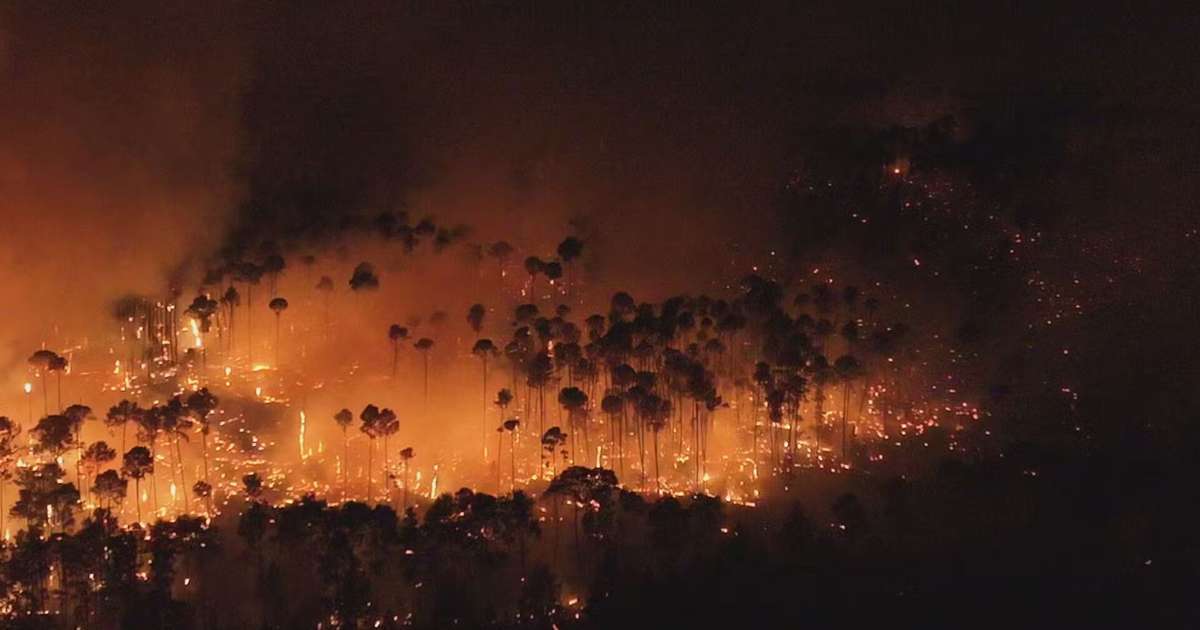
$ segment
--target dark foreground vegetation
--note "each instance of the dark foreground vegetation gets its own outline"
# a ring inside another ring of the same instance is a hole
[[[800,485],[780,478],[757,507],[733,505],[708,496],[654,498],[619,489],[612,471],[574,467],[564,470],[535,500],[523,492],[497,497],[464,489],[400,515],[387,505],[330,504],[309,496],[278,508],[256,501],[253,479],[242,514],[213,524],[188,516],[142,528],[120,528],[104,509],[87,516],[73,534],[57,533],[54,521],[35,522],[4,550],[3,577],[7,628],[228,628],[389,627],[610,628],[635,622],[639,627],[786,627],[885,624],[933,627],[1094,626],[1187,627],[1199,620],[1190,585],[1197,584],[1194,491],[1180,472],[1194,449],[1130,442],[1109,455],[1017,444],[989,462],[946,459],[927,473],[911,479],[816,473]],[[24,491],[21,500],[54,501]]]

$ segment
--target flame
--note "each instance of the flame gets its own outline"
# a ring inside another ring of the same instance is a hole
[[[203,348],[203,342],[202,338],[197,321],[193,319],[190,322],[191,333],[195,339],[195,343],[194,347],[198,349]]]

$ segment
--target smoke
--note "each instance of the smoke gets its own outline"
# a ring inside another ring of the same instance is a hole
[[[1157,16],[1141,38],[1119,41],[1063,8],[1035,8],[1024,14],[975,7],[956,19],[928,10],[886,5],[805,8],[763,2],[736,12],[633,6],[483,3],[453,7],[366,1],[344,6],[284,2],[225,7],[131,3],[101,11],[68,11],[49,3],[16,4],[0,14],[0,296],[10,307],[0,339],[0,365],[17,368],[38,345],[75,346],[105,330],[112,300],[128,292],[160,295],[180,275],[194,283],[217,252],[254,256],[263,240],[280,242],[289,254],[316,251],[341,291],[354,264],[369,259],[381,269],[384,289],[364,314],[363,344],[370,345],[377,326],[443,307],[456,319],[479,296],[461,256],[409,260],[394,246],[342,234],[348,217],[404,211],[411,222],[432,215],[440,226],[469,225],[474,243],[509,240],[520,255],[550,256],[561,238],[574,232],[587,242],[580,275],[595,299],[619,287],[647,301],[680,291],[721,291],[795,236],[780,229],[777,197],[799,160],[811,152],[804,132],[836,125],[871,129],[920,124],[984,103],[1002,110],[1014,95],[1071,92],[1106,104],[1127,94],[1161,107],[1178,107],[1195,78],[1167,60],[1186,57],[1179,21]],[[302,269],[291,258],[287,291],[301,292]],[[1073,205],[1077,197],[1052,190],[1044,197]],[[1055,24],[1042,34],[1027,24]]]
[[[173,267],[218,242],[238,187],[229,170],[238,146],[238,87],[242,66],[236,43],[197,9],[173,9],[147,14],[133,7],[102,13],[60,11],[51,4],[10,5],[0,16],[0,182],[0,286],[7,311],[0,343],[0,364],[11,369],[42,343],[80,343],[107,318],[112,300],[124,292],[160,294]]]

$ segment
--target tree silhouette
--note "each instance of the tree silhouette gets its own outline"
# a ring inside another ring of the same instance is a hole
[[[471,328],[477,335],[480,334],[486,314],[486,310],[483,305],[478,303],[472,305],[469,309],[467,315],[467,320]]]
[[[6,531],[4,521],[6,513],[4,498],[4,488],[13,477],[13,468],[16,462],[18,451],[17,440],[22,430],[19,425],[6,416],[0,416],[0,536]]]
[[[845,459],[847,455],[847,422],[849,399],[849,391],[852,383],[862,376],[862,367],[856,358],[850,355],[844,355],[835,360],[834,367],[837,377],[842,382],[843,395],[841,436],[842,440],[842,458]]]
[[[122,477],[117,470],[110,469],[104,471],[96,476],[91,491],[103,508],[110,508],[115,504],[120,506],[127,495],[128,480]]]
[[[359,415],[361,422],[360,431],[368,437],[367,498],[369,504],[372,499],[373,455],[375,441],[380,435],[379,429],[380,409],[376,406],[372,404],[368,404]]]
[[[264,258],[261,266],[263,273],[267,275],[269,279],[269,286],[272,297],[276,295],[278,277],[283,272],[286,267],[286,263],[283,257],[277,253],[271,253]]]
[[[73,446],[75,437],[74,426],[70,418],[64,415],[55,414],[41,418],[31,432],[35,442],[35,451],[49,453],[56,458],[62,456],[64,452]]]
[[[76,485],[60,481],[66,476],[64,469],[55,462],[37,464],[20,470],[17,476],[18,498],[11,509],[11,514],[25,520],[32,528],[49,528],[64,531],[73,523],[75,509],[79,503],[80,495]]]
[[[229,338],[227,350],[232,352],[234,342],[235,320],[236,308],[241,304],[241,297],[235,286],[231,283],[230,285],[222,295],[219,301],[226,311],[226,327],[229,333]]]
[[[530,279],[530,287],[529,294],[531,299],[536,299],[535,289],[536,285],[536,276],[544,271],[544,264],[542,260],[536,256],[529,256],[524,261],[524,268]]]
[[[105,465],[114,460],[117,455],[116,451],[110,447],[103,441],[98,441],[89,445],[84,451],[81,457],[82,467],[85,473],[90,477],[95,477]],[[83,483],[81,478],[79,486],[84,487]]]
[[[556,281],[562,278],[563,274],[563,269],[562,264],[556,261],[551,261],[544,263],[542,271],[551,285]]]
[[[501,430],[510,433],[510,466],[511,470],[510,485],[510,493],[515,487],[515,438],[517,434],[517,430],[520,425],[520,421],[516,419],[507,419],[501,426]],[[498,452],[498,461],[499,459],[499,450]]]
[[[385,497],[385,501],[391,502],[391,495],[392,485],[389,480],[391,475],[389,450],[388,443],[390,437],[398,432],[399,426],[398,418],[394,411],[389,408],[383,408],[380,411],[376,421],[376,433],[383,438],[384,471],[384,479],[387,484],[387,489]]]
[[[186,401],[186,406],[189,412],[195,417],[200,429],[201,436],[203,468],[204,477],[202,481],[208,486],[209,492],[205,495],[206,505],[211,514],[212,509],[211,500],[211,486],[209,479],[208,436],[211,430],[211,425],[209,417],[219,404],[219,399],[206,388],[202,388],[189,395]]]
[[[393,355],[391,375],[393,379],[396,377],[399,351],[401,342],[407,340],[409,336],[409,332],[408,328],[393,323],[389,328],[388,333],[388,337],[393,346]]]
[[[434,340],[427,337],[422,337],[413,346],[422,353],[424,369],[424,405],[426,414],[428,414],[429,386],[429,355],[430,351],[434,345]]]
[[[414,456],[414,449],[411,447],[406,447],[400,451],[400,457],[403,465],[402,476],[403,497],[402,502],[401,511],[407,510],[408,500],[409,478],[410,461]]]
[[[204,345],[203,336],[208,334],[211,330],[213,317],[218,313],[219,305],[217,301],[212,299],[204,292],[195,297],[185,312],[197,322],[197,326],[200,336],[197,340],[200,348],[201,362],[201,374],[207,374],[207,346]]]
[[[94,418],[91,408],[85,405],[77,404],[72,404],[63,411],[63,415],[67,417],[70,422],[73,435],[73,442],[77,449],[76,472],[76,478],[79,483],[80,487],[83,487],[79,473],[79,469],[83,453],[82,428],[85,420]]]
[[[121,444],[123,450],[127,446],[126,441],[127,428],[130,422],[135,422],[137,417],[142,413],[142,409],[134,402],[127,400],[121,400],[110,408],[105,417],[105,423],[110,429],[120,427],[122,439]]]
[[[50,361],[47,370],[56,374],[57,390],[57,405],[60,412],[63,408],[62,401],[62,375],[67,370],[68,362],[66,358],[56,354]]]
[[[51,369],[51,365],[55,364],[58,355],[50,350],[42,349],[34,352],[28,359],[28,363],[36,369],[41,377],[42,382],[43,402],[44,404],[43,415],[49,415],[48,408],[47,379],[47,375]]]
[[[124,476],[135,479],[135,502],[137,506],[137,521],[141,523],[141,515],[140,506],[141,502],[140,487],[140,482],[147,474],[153,474],[154,464],[151,452],[147,448],[140,446],[135,446],[123,456],[121,472]]]
[[[269,308],[275,313],[275,364],[277,369],[280,364],[279,356],[280,354],[280,331],[281,315],[289,306],[288,302],[285,298],[279,297],[275,297],[269,303]]]
[[[617,452],[616,456],[619,462],[619,476],[624,477],[625,456],[623,443],[625,431],[624,422],[624,399],[616,393],[608,393],[601,401],[601,409],[608,417],[613,439]]]
[[[665,428],[672,411],[672,406],[669,400],[659,397],[653,393],[642,398],[639,404],[639,409],[646,425],[653,432],[656,486],[657,491],[662,493],[662,482],[660,470],[659,441],[658,437],[661,430]]]
[[[344,408],[334,414],[333,418],[343,433],[343,499],[347,499],[348,489],[349,461],[348,436],[348,429],[353,422],[353,413],[348,409]]]
[[[568,434],[564,432],[557,426],[552,426],[542,435],[541,440],[542,449],[548,453],[551,461],[552,469],[552,474],[555,474],[557,467],[554,455],[567,441]]]
[[[379,288],[379,279],[374,267],[371,263],[365,261],[358,264],[354,269],[348,284],[352,290],[356,292],[365,291],[371,291]]]
[[[323,328],[328,331],[330,323],[329,313],[332,294],[334,290],[334,283],[331,277],[326,275],[321,277],[315,286],[315,290],[322,295],[323,309]]]
[[[163,409],[159,406],[154,406],[145,410],[135,418],[138,424],[137,436],[140,442],[147,444],[152,461],[156,460],[157,439],[162,431],[163,423]],[[157,490],[157,476],[152,467],[148,472],[155,477],[152,480],[152,495],[156,513],[159,509]]]
[[[515,250],[512,245],[505,241],[501,240],[493,243],[487,248],[487,254],[496,260],[502,276],[506,273],[505,268],[508,262]]]
[[[481,422],[482,448],[483,458],[487,461],[487,449],[488,427],[487,418],[488,402],[488,360],[499,353],[495,345],[490,339],[483,338],[476,341],[472,349],[472,354],[480,359],[482,366],[483,404]]]
[[[583,241],[573,236],[569,236],[559,243],[556,251],[567,271],[567,288],[568,294],[572,289],[573,285],[572,270],[574,267],[573,262],[580,257],[583,251],[584,245]]]
[[[569,426],[577,433],[578,426],[582,425],[584,432],[584,452],[585,460],[588,455],[587,418],[585,412],[589,397],[580,388],[571,386],[561,389],[558,398],[559,403],[568,413]]]
[[[264,270],[258,265],[251,262],[242,261],[235,264],[233,273],[234,279],[244,283],[246,288],[246,297],[248,356],[248,362],[253,366],[253,286],[259,285]]]
[[[178,471],[180,482],[178,487],[182,489],[182,494],[184,499],[185,511],[190,511],[190,502],[183,458],[180,440],[187,441],[194,423],[180,396],[176,394],[161,408],[161,427],[168,440],[168,454],[172,445],[175,451],[175,467]],[[171,471],[174,478],[175,471]]]

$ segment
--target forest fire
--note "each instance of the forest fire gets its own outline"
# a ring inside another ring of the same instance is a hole
[[[368,0],[362,3],[166,7],[137,2],[86,12],[17,1],[0,12],[0,292],[7,308],[0,332],[0,628],[473,628],[526,629],[934,626],[1194,626],[1200,618],[1188,588],[1199,571],[1193,492],[1200,267],[1194,169],[1196,75],[1164,61],[1190,59],[1191,30],[1176,37],[1165,14],[1153,38],[1139,35],[1126,13],[974,8],[804,7],[772,2],[752,7],[522,3],[417,6]],[[1071,25],[1047,37],[1029,24]],[[1137,44],[1117,47],[1112,23]]]

